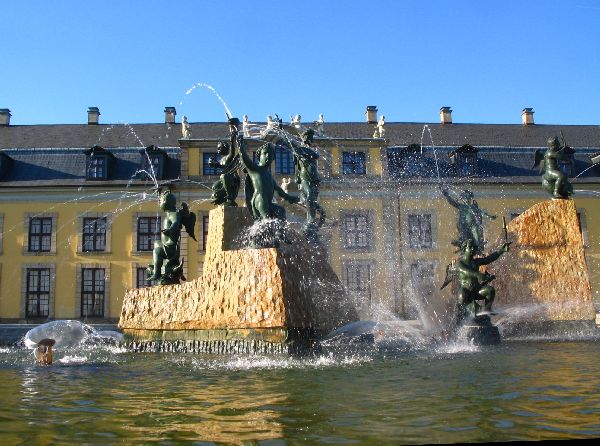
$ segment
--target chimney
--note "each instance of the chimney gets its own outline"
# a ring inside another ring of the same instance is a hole
[[[99,120],[100,112],[98,107],[88,107],[88,124],[91,125],[95,125],[99,124]]]
[[[174,107],[165,107],[164,111],[165,117],[165,124],[175,124],[176,108]]]
[[[5,108],[4,109],[0,109],[0,126],[9,126],[10,124],[10,120],[11,114],[9,109]]]
[[[443,124],[452,124],[452,110],[449,106],[444,106],[440,108],[440,123]]]
[[[534,119],[533,114],[535,113],[532,108],[524,108],[521,113],[522,123],[524,125],[534,125]]]
[[[367,106],[365,113],[366,118],[366,122],[369,124],[376,124],[377,122],[377,106]]]

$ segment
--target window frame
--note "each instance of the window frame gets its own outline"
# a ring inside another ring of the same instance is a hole
[[[39,254],[52,252],[52,237],[54,232],[53,227],[53,221],[52,217],[46,216],[36,216],[30,218],[28,230],[28,246],[27,248],[28,252]],[[40,229],[39,233],[34,233],[33,229],[36,225],[37,220],[39,223]],[[44,232],[44,225],[49,222],[49,232]],[[36,250],[33,245],[37,239],[39,246]],[[47,249],[43,249],[45,240],[47,240]]]
[[[84,216],[82,219],[82,227],[81,236],[82,240],[81,253],[106,252],[108,237],[108,221],[107,217],[100,217]],[[86,236],[91,236],[92,249],[86,249]],[[86,228],[90,226],[87,224],[93,220],[93,232],[86,233]],[[98,225],[99,222],[103,222],[103,231],[98,231],[99,226]],[[102,239],[102,248],[99,247],[100,241]]]
[[[52,269],[48,266],[43,267],[34,267],[26,268],[25,271],[26,276],[25,281],[26,286],[25,291],[25,315],[26,319],[41,318],[48,318],[50,314],[51,297]],[[31,289],[31,280],[33,276],[37,276],[37,285],[36,289]],[[36,302],[37,312],[30,312],[30,304],[33,299]],[[45,311],[40,309],[42,300],[45,300]],[[44,273],[45,290],[41,289],[43,286],[42,273]]]
[[[219,160],[221,156],[218,152],[202,152],[202,176],[220,176],[222,173],[222,168],[218,168],[210,167],[208,163],[210,158],[215,158],[213,159]]]
[[[80,304],[80,317],[85,319],[90,318],[105,318],[106,290],[106,272],[105,268],[93,266],[91,267],[81,267]],[[86,272],[92,272],[91,281],[92,290],[86,290]],[[89,297],[90,293],[92,298],[91,300],[92,314],[84,312],[84,308],[87,306],[91,306],[86,301],[86,297]],[[101,305],[97,305],[96,298],[98,294],[101,294]],[[97,307],[101,308],[100,315],[93,311]],[[96,277],[97,273],[101,273],[102,278]],[[101,285],[101,290],[96,289],[96,285]]]
[[[288,175],[292,176],[295,175],[295,163],[294,154],[288,146],[281,144],[277,144],[275,147],[275,175]]]
[[[406,214],[406,231],[408,243],[408,248],[412,250],[430,250],[435,248],[435,242],[434,227],[435,221],[434,216],[431,212],[423,211],[418,212],[414,211]],[[423,239],[423,234],[428,232],[422,230],[423,226],[423,220],[429,220],[429,241]],[[410,221],[416,219],[418,223],[417,227],[418,231],[416,238],[414,237],[415,232]]]
[[[138,216],[136,222],[136,240],[135,251],[140,253],[144,253],[151,252],[154,248],[154,242],[160,239],[160,233],[162,221],[162,216]],[[140,221],[148,221],[148,232],[140,232]],[[145,236],[148,244],[147,249],[141,249],[141,238]],[[154,221],[157,231],[154,233],[151,232],[152,226],[151,220]]]
[[[374,239],[373,214],[373,210],[348,209],[340,210],[339,218],[341,231],[340,234],[341,245],[344,250],[355,252],[370,252],[374,251]],[[365,225],[363,229],[359,228],[357,222],[359,218],[364,219]],[[364,243],[356,243],[361,236],[364,237]],[[356,233],[352,240],[349,244],[349,237],[352,233]]]
[[[342,175],[367,175],[367,155],[366,151],[360,151],[342,151],[341,167],[341,171]],[[357,156],[358,157],[362,158],[362,162],[356,160]],[[361,167],[360,172],[357,166]]]

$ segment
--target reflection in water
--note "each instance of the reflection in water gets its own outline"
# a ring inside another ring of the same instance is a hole
[[[161,354],[138,354],[107,350],[66,352],[50,367],[36,366],[29,351],[13,349],[0,352],[0,389],[4,399],[0,409],[0,444],[27,443],[35,444],[74,443],[102,444],[199,441],[235,444],[283,439],[291,443],[447,443],[596,437],[600,435],[600,378],[596,372],[600,365],[600,346],[595,343],[506,343],[501,346],[474,350],[452,348],[406,353],[365,354],[353,357],[328,356],[309,359]]]

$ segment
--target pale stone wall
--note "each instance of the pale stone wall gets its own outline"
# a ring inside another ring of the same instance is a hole
[[[200,329],[293,328],[329,330],[357,319],[356,313],[337,277],[327,262],[325,255],[308,245],[295,233],[289,233],[290,244],[282,243],[279,248],[252,249],[239,249],[244,228],[248,228],[252,223],[246,208],[220,207],[210,212],[207,247],[202,278],[181,285],[161,286],[126,291],[119,325],[121,328],[154,330],[161,329],[181,330]]]
[[[496,301],[494,308],[500,310],[504,309],[516,319],[530,320],[535,322],[554,321],[594,320],[595,316],[581,230],[578,221],[574,200],[551,199],[534,205],[508,224],[509,238],[513,243],[509,251],[487,269],[498,278],[492,283],[496,289]],[[498,245],[505,240],[498,240]]]

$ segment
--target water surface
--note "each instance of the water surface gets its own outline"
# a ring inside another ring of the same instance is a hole
[[[455,346],[417,352],[373,352],[312,358],[227,357],[169,353],[130,353],[117,348],[56,352],[54,366],[35,366],[31,351],[12,348],[0,348],[0,390],[3,402],[0,408],[0,444],[42,444],[59,443],[120,444],[196,442],[203,444],[219,443],[296,444],[375,444],[480,442],[600,437],[600,344],[595,342],[531,343],[504,342],[501,346],[480,348]]]

